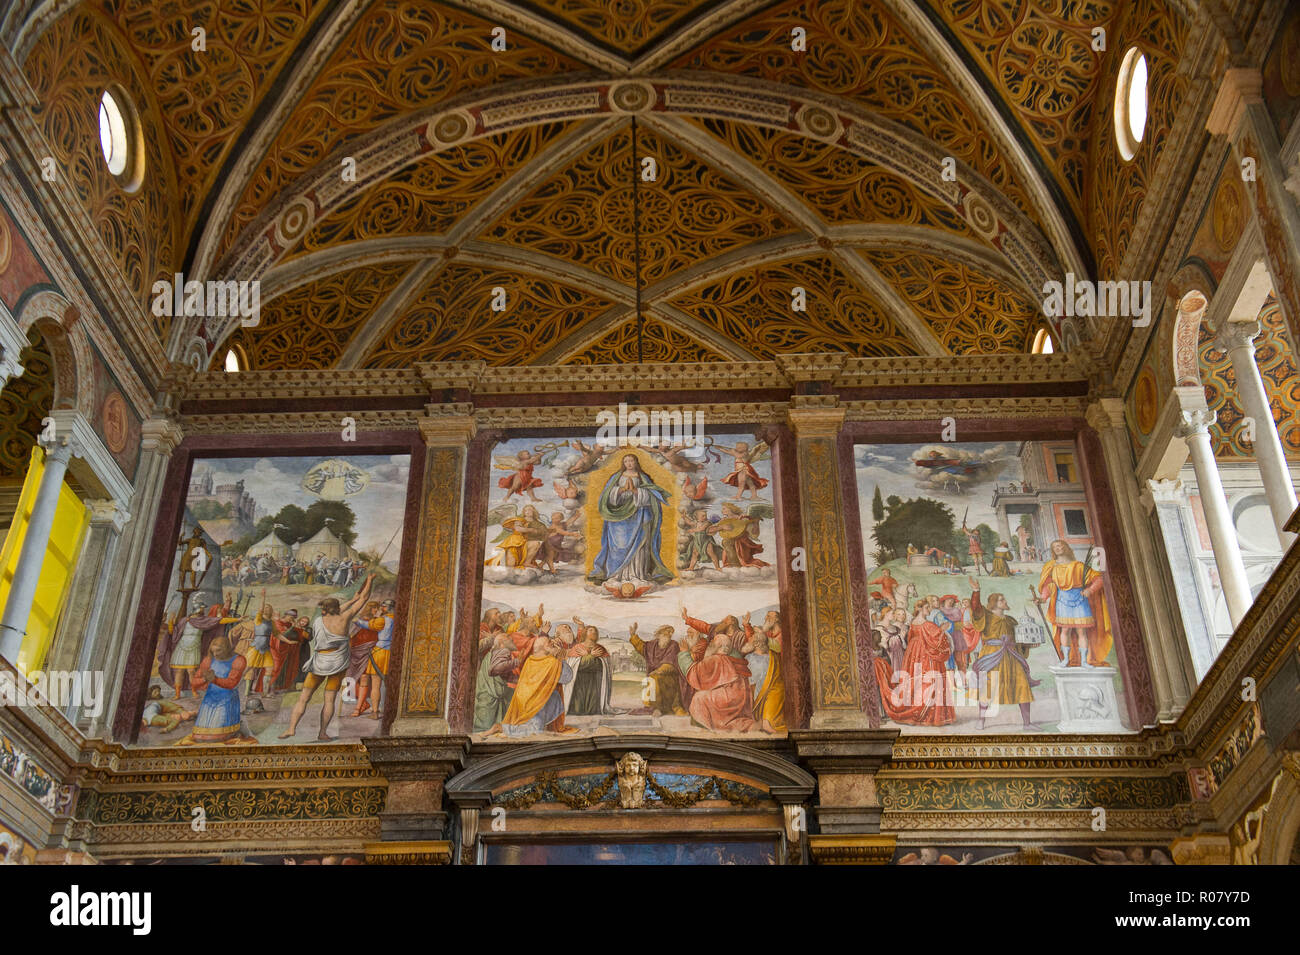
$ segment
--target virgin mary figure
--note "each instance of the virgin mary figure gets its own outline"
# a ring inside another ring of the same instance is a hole
[[[657,485],[642,469],[636,454],[624,454],[620,468],[607,479],[598,500],[598,510],[603,522],[601,549],[586,579],[598,585],[608,580],[665,583],[673,579],[674,575],[659,558],[664,507],[670,504],[670,493]]]

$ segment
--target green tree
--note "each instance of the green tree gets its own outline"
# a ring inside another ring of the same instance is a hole
[[[886,502],[888,512],[886,518],[874,524],[874,536],[878,545],[896,557],[904,554],[909,543],[922,551],[932,546],[945,550],[951,550],[954,527],[954,517],[952,511],[944,504],[925,498],[915,498],[904,501],[893,496]],[[894,501],[898,502],[896,506],[890,505]]]
[[[346,544],[350,546],[355,540],[357,535],[353,528],[355,521],[355,514],[346,502],[336,501],[316,500],[305,510],[303,539],[315,534],[330,521],[329,525],[332,532]]]
[[[232,509],[229,502],[221,502],[210,499],[196,501],[190,509],[194,518],[201,521],[208,520],[227,519],[231,517]]]
[[[884,505],[879,485],[875,487],[872,503],[872,516],[874,521],[878,522],[884,519],[885,516]]]

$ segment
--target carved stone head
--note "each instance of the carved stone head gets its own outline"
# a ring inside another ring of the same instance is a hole
[[[648,762],[636,752],[628,752],[618,760],[616,765],[620,800],[622,808],[640,808],[644,801]]]

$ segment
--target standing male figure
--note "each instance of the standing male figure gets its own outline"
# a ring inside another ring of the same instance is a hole
[[[972,530],[963,522],[961,530],[968,540],[968,550],[975,567],[977,577],[983,572],[991,573],[984,560],[984,553],[978,530]]]
[[[1006,614],[1009,604],[1001,593],[989,594],[987,609],[981,605],[979,583],[973,578],[968,578],[971,585],[970,616],[973,628],[982,634],[981,646],[973,667],[978,676],[979,694],[979,730],[984,728],[989,695],[989,675],[994,674],[998,704],[1019,704],[1024,731],[1036,731],[1041,728],[1030,722],[1030,708],[1033,698],[1031,688],[1035,681],[1031,679],[1029,665],[1023,654],[1023,648],[1014,643],[1017,620]]]
[[[325,688],[318,739],[324,741],[335,739],[327,734],[328,726],[334,715],[336,700],[343,676],[350,663],[350,622],[369,600],[374,575],[370,574],[366,578],[359,592],[342,606],[335,597],[326,598],[319,602],[320,614],[312,623],[311,653],[309,672],[300,695],[293,709],[288,730],[280,736],[281,740],[293,737],[306,708],[318,687],[324,682]]]

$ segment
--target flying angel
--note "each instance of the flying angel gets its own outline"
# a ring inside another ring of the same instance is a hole
[[[507,490],[505,501],[509,501],[514,494],[527,495],[530,500],[541,503],[533,492],[534,488],[541,487],[544,481],[534,476],[534,468],[549,466],[558,453],[559,448],[568,446],[568,441],[554,442],[534,448],[532,452],[526,449],[521,450],[515,455],[494,455],[494,466],[498,469],[514,472],[498,479],[498,487]]]
[[[732,497],[733,501],[742,499],[746,491],[750,492],[751,500],[757,501],[759,491],[767,487],[769,481],[759,476],[754,466],[754,462],[769,458],[769,445],[764,441],[759,441],[751,448],[747,442],[737,442],[733,448],[715,444],[716,449],[733,457],[734,465],[732,472],[723,478],[723,482],[737,489],[737,494]]]

